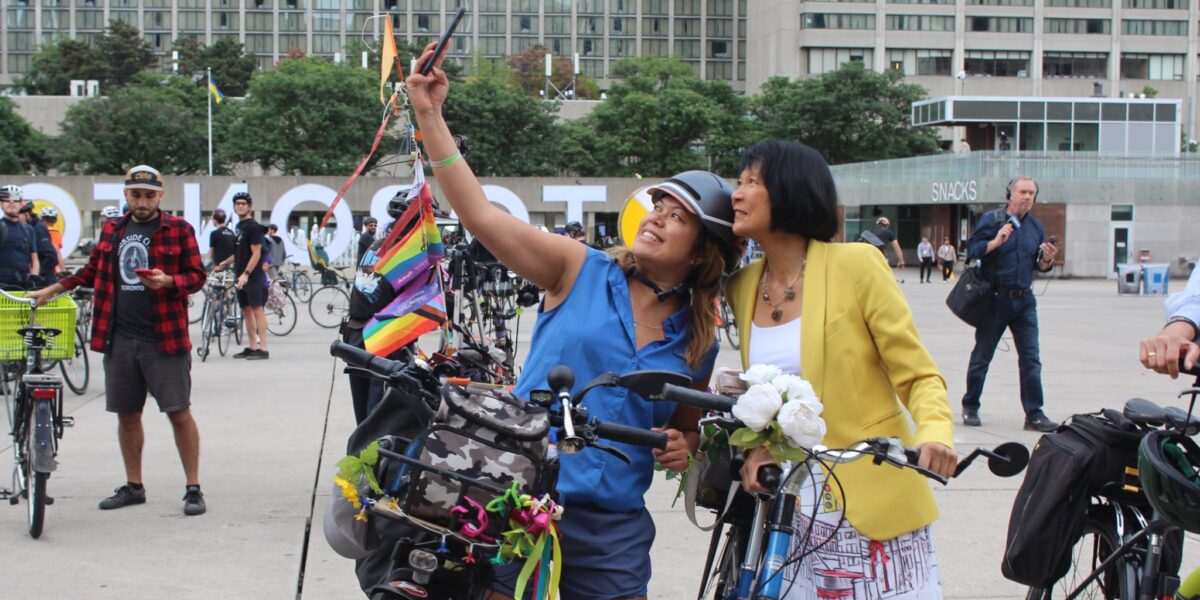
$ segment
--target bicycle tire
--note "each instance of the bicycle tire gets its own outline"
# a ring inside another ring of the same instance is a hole
[[[204,312],[204,318],[201,327],[201,341],[200,345],[197,349],[197,353],[201,360],[201,362],[205,362],[210,352],[210,346],[213,335],[212,336],[213,310],[206,309]]]
[[[77,326],[75,344],[75,356],[69,360],[60,361],[59,367],[67,387],[77,395],[83,395],[87,390],[90,379],[90,369],[88,351],[81,333]]]
[[[202,321],[207,305],[207,295],[206,290],[202,289],[188,296],[188,324],[194,324]]]
[[[1095,504],[1089,507],[1082,534],[1071,550],[1071,568],[1052,588],[1030,588],[1026,595],[1026,600],[1051,600],[1054,596],[1066,597],[1121,543],[1116,531],[1115,520],[1111,506]],[[1080,594],[1079,598],[1102,598],[1106,600],[1137,600],[1137,574],[1135,565],[1132,561],[1118,559],[1105,573],[1095,580]]]
[[[298,271],[292,279],[292,286],[298,300],[303,303],[309,301],[314,290],[312,281],[307,274]]]
[[[740,339],[735,318],[728,304],[722,300],[720,307],[724,333],[732,348],[736,350],[740,350]]]
[[[339,327],[348,313],[349,303],[349,295],[339,287],[330,285],[322,287],[314,291],[309,301],[309,308],[310,316],[317,325],[324,328],[331,329]]]
[[[285,292],[280,306],[273,309],[266,309],[265,314],[267,321],[267,329],[273,335],[281,337],[289,334],[294,328],[298,319],[296,302],[290,293]]]
[[[742,560],[741,543],[739,539],[739,529],[735,526],[729,526],[728,530],[720,541],[720,548],[714,562],[713,570],[705,575],[700,598],[704,600],[722,600],[733,597],[738,583],[740,565]]]
[[[26,486],[24,492],[27,505],[27,512],[28,530],[31,537],[35,539],[41,537],[44,527],[46,500],[46,489],[48,474],[35,471],[32,465],[36,432],[43,427],[52,427],[51,423],[37,423],[48,414],[31,406],[28,418],[28,427],[24,436],[25,455],[23,460]]]

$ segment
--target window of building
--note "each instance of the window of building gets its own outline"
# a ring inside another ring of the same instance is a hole
[[[668,57],[670,54],[670,49],[667,40],[651,39],[642,40],[642,55],[654,57]]]
[[[709,49],[707,56],[709,58],[719,58],[724,59],[731,58],[730,46],[730,42],[723,40],[712,40],[708,41]]]
[[[964,69],[970,75],[981,75],[1003,77],[1023,77],[1028,75],[1029,67],[1030,53],[1025,51],[1003,51],[967,50],[964,62]]]
[[[1107,78],[1108,57],[1107,53],[1065,52],[1054,52],[1048,51],[1043,53],[1043,72],[1045,77],[1064,77]]]
[[[512,12],[517,13],[537,13],[539,9],[540,0],[511,0]]]
[[[523,15],[524,16],[513,16],[513,33],[530,34],[537,34],[537,21],[536,17]]]
[[[578,51],[581,56],[592,57],[602,57],[604,54],[604,42],[603,38],[578,38]]]
[[[314,35],[312,53],[317,54],[330,55],[341,51],[340,36],[334,35]]]
[[[553,14],[570,14],[572,7],[572,0],[545,0],[545,12]]]
[[[1164,54],[1121,53],[1120,73],[1121,79],[1170,80],[1183,80],[1184,72],[1184,55]]]
[[[804,29],[846,29],[873,30],[875,26],[875,15],[869,14],[810,13],[804,13]]]
[[[273,24],[274,22],[273,15],[269,13],[252,13],[248,12],[245,16],[245,27],[247,31],[263,31],[268,32],[273,31]]]
[[[306,31],[305,13],[293,12],[291,13],[280,13],[278,16],[279,31],[300,32]]]
[[[733,0],[707,0],[707,14],[709,17],[720,16],[733,16]]]
[[[1110,220],[1113,221],[1132,221],[1133,217],[1134,207],[1131,205],[1111,205]]]
[[[733,76],[733,66],[732,62],[726,61],[710,61],[706,63],[706,79],[713,80],[732,80]]]
[[[577,10],[577,14],[604,14],[604,8],[605,0],[576,0]]]
[[[507,9],[505,0],[477,0],[476,3],[479,12],[486,13],[504,13]]]
[[[1140,9],[1178,9],[1187,10],[1189,7],[1188,0],[1123,0],[1122,4],[1123,8]]]
[[[34,34],[30,32],[9,32],[7,50],[11,52],[14,51],[21,51],[30,52],[35,51]]]
[[[1033,19],[1021,17],[1000,17],[975,16],[968,17],[967,30],[974,32],[1030,33],[1033,31]]]
[[[951,75],[952,50],[930,49],[888,49],[888,62],[889,68],[901,71],[905,76],[922,75],[941,75],[946,76]]]
[[[248,52],[256,54],[268,54],[273,53],[273,35],[247,34],[245,40],[246,48]]]
[[[480,27],[479,32],[483,34],[501,34],[505,33],[504,16],[488,15],[484,15],[479,18]]]
[[[124,11],[110,10],[110,20],[118,20],[130,25],[137,26],[137,11]]]
[[[335,12],[314,12],[312,16],[313,22],[313,32],[340,32],[342,27],[340,14]],[[314,41],[314,47],[317,45]],[[321,50],[314,50],[319,52]]]
[[[840,65],[849,62],[858,62],[863,64],[869,69],[873,60],[873,49],[867,48],[807,48],[806,52],[807,62],[807,73],[814,75],[836,70]]]
[[[643,0],[642,5],[642,11],[644,15],[669,15],[669,4],[670,0]]]
[[[555,17],[547,16],[545,19],[545,30],[547,34],[569,35],[571,33],[570,22],[570,17]]]
[[[634,55],[635,45],[635,41],[631,39],[609,39],[608,56],[616,58],[622,58]]]
[[[920,15],[898,14],[888,14],[886,26],[888,30],[933,31],[954,31],[954,15]]]
[[[1122,33],[1126,35],[1169,36],[1188,36],[1188,21],[1163,20],[1122,19]]]
[[[286,54],[294,50],[307,53],[308,51],[306,35],[287,34],[289,35],[279,35],[279,45],[281,53]]]
[[[642,35],[648,37],[665,37],[668,35],[669,19],[665,18],[651,18],[643,17],[642,22]]]
[[[32,55],[24,54],[14,54],[10,53],[8,56],[8,73],[24,73],[29,71],[31,67]]]
[[[570,38],[545,38],[545,45],[553,55],[565,55],[573,52]]]
[[[1045,6],[1052,7],[1066,7],[1089,8],[1111,8],[1111,0],[1045,0]]]
[[[701,0],[675,0],[675,13],[678,17],[680,15],[689,16],[699,16],[701,13]]]
[[[701,57],[700,44],[699,40],[677,40],[675,41],[674,54],[675,56],[682,59],[697,59]]]
[[[103,19],[103,12],[99,10],[76,10],[76,30],[95,30],[104,29],[106,25]]]
[[[439,15],[420,14],[415,16],[414,20],[415,32],[424,33],[437,31],[439,27]]]
[[[1046,33],[1083,34],[1111,34],[1111,21],[1107,19],[1080,19],[1046,18],[1044,22]]]
[[[486,56],[502,56],[506,54],[507,50],[505,46],[505,37],[479,37],[479,50]]]
[[[619,36],[634,36],[636,33],[636,19],[632,18],[616,18],[612,18],[610,35]]]
[[[1006,6],[1033,6],[1033,0],[968,0],[966,4],[973,5]]]
[[[636,13],[636,0],[610,0],[609,10],[611,14],[629,14],[631,15]],[[536,0],[534,0],[535,5],[532,11],[537,12]],[[712,14],[713,10],[710,5],[709,13]]]
[[[954,0],[888,0],[888,4],[926,4],[937,5],[941,4],[950,5],[954,4]]]
[[[603,35],[604,29],[603,19],[600,17],[580,17],[578,20],[578,33],[590,35]]]
[[[733,35],[733,21],[728,19],[719,19],[709,18],[706,26],[708,37],[731,38]]]
[[[675,19],[675,37],[700,37],[701,33],[701,19]]]
[[[205,13],[201,11],[178,11],[178,26],[181,31],[205,31]]]

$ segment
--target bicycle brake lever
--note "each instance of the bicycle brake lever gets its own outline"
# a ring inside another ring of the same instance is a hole
[[[615,456],[627,464],[631,464],[631,460],[628,455],[616,448],[602,444],[594,443],[590,444],[593,448],[607,452]]]

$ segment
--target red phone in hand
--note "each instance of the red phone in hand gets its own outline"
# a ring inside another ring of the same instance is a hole
[[[147,268],[138,268],[134,270],[135,274],[142,277],[150,277],[155,274],[155,270]]]

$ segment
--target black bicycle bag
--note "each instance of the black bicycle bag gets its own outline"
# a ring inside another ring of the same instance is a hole
[[[1069,571],[1071,549],[1082,534],[1089,498],[1096,494],[1120,495],[1123,500],[1137,502],[1137,445],[1144,432],[1125,430],[1096,414],[1080,414],[1074,416],[1056,432],[1042,436],[1032,452],[1023,482],[1016,495],[1008,527],[1006,545],[1001,567],[1005,578],[1028,586],[1049,587]]]

